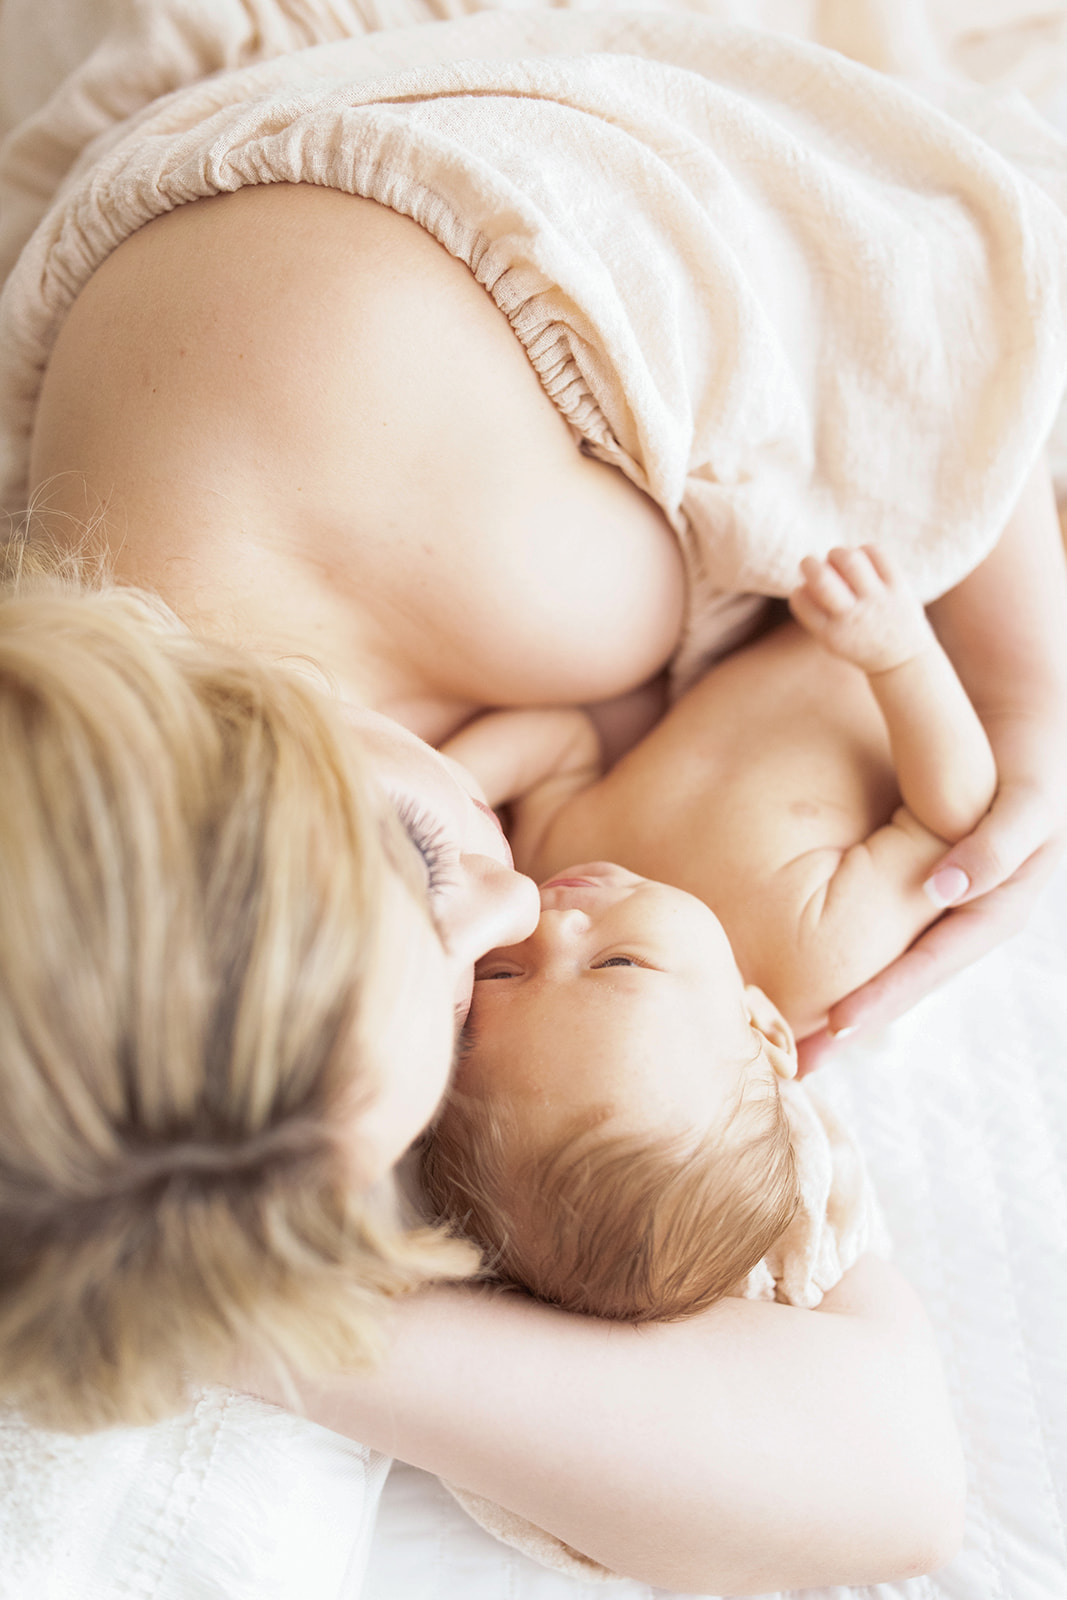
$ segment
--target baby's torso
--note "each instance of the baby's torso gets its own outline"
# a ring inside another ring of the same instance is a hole
[[[743,975],[776,998],[794,991],[793,961],[843,854],[891,821],[900,800],[883,722],[863,673],[827,654],[795,625],[789,622],[719,664],[675,705],[665,719],[600,782],[571,803],[549,835],[548,851],[535,867],[543,875],[579,860],[608,858],[650,878],[672,883],[702,898],[723,922]],[[899,923],[872,927],[857,914],[842,961],[827,961],[826,992],[812,996],[813,1012],[789,1020],[810,1027],[812,1016],[898,955]],[[916,874],[945,847],[913,823]],[[907,920],[912,938],[936,913],[909,889]]]

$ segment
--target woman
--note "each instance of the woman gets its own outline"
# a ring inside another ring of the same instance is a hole
[[[276,661],[313,656],[347,698],[436,743],[482,706],[555,700],[605,703],[632,736],[643,709],[629,698],[660,673],[678,640],[683,584],[679,549],[661,511],[615,468],[578,451],[506,322],[467,270],[412,222],[370,199],[281,183],[180,207],[122,241],[81,291],[57,336],[36,414],[31,484],[48,486],[48,504],[81,520],[103,510],[119,573],[163,594],[192,626]],[[904,1286],[876,1262],[863,1262],[815,1314],[731,1302],[693,1325],[655,1328],[641,1338],[459,1290],[436,1289],[397,1307],[387,1359],[376,1375],[302,1386],[307,1412],[506,1504],[608,1565],[676,1590],[739,1590],[853,1581],[930,1568],[955,1541],[959,1470],[928,1333]],[[955,912],[928,947],[851,1010],[904,1001],[1004,930],[1004,914],[986,892],[1014,878],[1000,901],[1026,894],[1054,852],[1065,787],[1056,746],[1066,691],[1058,628],[1063,588],[1047,487],[1035,478],[993,551],[938,601],[935,617],[990,726],[1006,787],[988,823],[942,864],[965,872],[978,913]],[[425,1100],[393,1137],[406,1142],[426,1118]]]

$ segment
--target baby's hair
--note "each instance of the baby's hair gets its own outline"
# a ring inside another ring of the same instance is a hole
[[[310,1372],[374,1356],[384,1300],[430,1279],[470,1272],[472,1253],[428,1229],[405,1235],[388,1204],[359,1197],[343,1135],[377,1087],[359,1059],[376,973],[375,940],[389,867],[378,802],[355,745],[326,698],[285,670],[192,636],[160,601],[26,549],[25,541],[0,556],[0,733],[4,787],[0,811],[0,1395],[39,1424],[72,1430],[151,1421],[184,1404],[187,1382],[223,1377],[234,1357],[271,1355],[282,1368]]]
[[[485,1252],[491,1277],[524,1287],[538,1299],[571,1311],[634,1323],[688,1318],[740,1288],[746,1276],[789,1225],[799,1202],[799,1183],[788,1123],[776,1083],[762,1084],[740,1099],[727,1124],[697,1143],[682,1136],[603,1132],[611,1108],[581,1114],[550,1149],[523,1153],[523,1137],[510,1108],[501,1100],[452,1091],[422,1147],[422,1181],[430,1212]]]

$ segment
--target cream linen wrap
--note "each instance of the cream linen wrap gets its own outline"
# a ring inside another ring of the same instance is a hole
[[[1014,155],[1014,161],[907,87],[818,46],[688,14],[506,11],[322,44],[192,83],[107,129],[108,111],[92,103],[102,135],[81,154],[9,279],[0,302],[0,504],[12,511],[25,504],[27,452],[41,376],[65,311],[110,250],[150,218],[193,199],[253,183],[306,180],[372,198],[415,219],[471,270],[509,321],[548,393],[588,452],[617,466],[661,506],[681,541],[689,574],[690,617],[676,677],[682,683],[730,636],[722,595],[786,593],[804,553],[872,540],[890,543],[925,600],[952,586],[989,551],[1056,416],[1067,373],[1067,225],[1055,198],[1064,195],[1064,144],[1020,104],[1006,112],[961,91],[946,98]],[[8,147],[0,177],[22,162],[26,193],[38,160],[42,192],[76,102],[67,91]],[[129,56],[112,100],[133,104],[189,71],[187,37],[162,28],[154,57]],[[345,25],[338,4],[321,8],[327,38]]]

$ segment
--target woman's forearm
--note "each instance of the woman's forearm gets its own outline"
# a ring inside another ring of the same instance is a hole
[[[995,549],[962,583],[928,607],[928,614],[978,710],[995,738],[997,723],[1014,715],[1067,715],[1067,567],[1048,467],[1043,456],[1033,471]]]
[[[397,1306],[388,1357],[377,1375],[299,1384],[302,1406],[311,1418],[504,1504],[615,1570],[671,1590],[739,1594],[834,1583],[863,1583],[926,1571],[951,1556],[958,1534],[962,1484],[958,1450],[929,1329],[913,1297],[892,1270],[868,1258],[859,1264],[817,1313],[732,1299],[687,1323],[634,1328],[563,1315],[515,1296],[457,1289],[433,1291]]]

